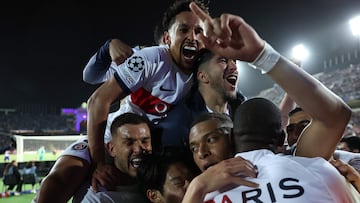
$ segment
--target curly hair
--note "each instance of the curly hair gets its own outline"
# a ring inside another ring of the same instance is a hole
[[[191,11],[189,7],[189,4],[192,2],[196,3],[200,8],[208,14],[209,14],[208,2],[206,5],[203,1],[197,0],[177,0],[165,11],[162,22],[162,27],[164,31],[168,31],[171,26],[175,21],[175,17],[180,13],[186,11]]]

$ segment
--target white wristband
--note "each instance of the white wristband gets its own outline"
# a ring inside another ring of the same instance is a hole
[[[253,68],[261,70],[261,73],[264,74],[268,72],[273,68],[280,58],[280,54],[275,50],[266,42],[265,41],[265,45],[263,49],[253,62],[247,63]]]

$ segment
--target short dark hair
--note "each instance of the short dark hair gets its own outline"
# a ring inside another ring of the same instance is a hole
[[[204,4],[204,2],[197,0],[176,0],[165,12],[163,17],[162,24],[163,31],[168,31],[171,26],[174,22],[175,21],[175,17],[180,13],[186,11],[191,11],[189,7],[189,4],[192,2],[196,3],[201,9],[207,13],[209,13],[209,9],[208,9],[207,5]]]
[[[229,115],[228,115],[224,113],[218,113],[202,112],[196,117],[192,123],[191,127],[192,127],[197,124],[204,121],[211,120],[217,120],[224,124],[224,127],[233,128],[233,124],[232,120]]]
[[[264,144],[262,148],[266,148],[272,150],[274,150],[276,146],[280,146],[284,143],[285,134],[281,126],[281,114],[279,108],[271,101],[265,98],[257,97],[246,100],[244,103],[240,104],[236,110],[234,118],[234,130],[233,128],[234,139],[238,140],[241,136],[243,141],[255,143],[256,142],[260,142]],[[235,141],[235,146],[242,144],[240,143],[236,143]],[[237,148],[238,151],[242,151],[240,150]]]
[[[148,154],[143,157],[143,161],[137,170],[137,178],[141,188],[145,194],[148,189],[152,189],[159,190],[162,194],[164,191],[164,186],[167,172],[170,166],[175,163],[182,163],[191,171],[196,175],[199,171],[195,170],[195,166],[192,160],[186,159],[189,156],[183,155],[189,152],[184,149],[179,147],[174,147],[165,147],[160,151],[155,152],[151,154]]]
[[[197,72],[201,65],[210,60],[214,55],[215,54],[208,49],[204,48],[199,51],[199,52],[196,56],[195,61],[193,65],[193,70]]]
[[[146,123],[149,127],[151,131],[152,129],[152,125],[148,118],[144,116],[134,113],[127,112],[118,116],[112,121],[111,128],[111,134],[113,135],[119,127],[120,127],[126,124],[139,124]]]
[[[359,150],[360,150],[360,137],[356,136],[351,136],[349,137],[345,137],[340,140],[340,142],[345,142],[349,148],[351,152],[352,151],[356,149]]]

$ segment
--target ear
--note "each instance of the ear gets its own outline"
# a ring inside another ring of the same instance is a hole
[[[205,72],[201,71],[198,71],[197,74],[197,80],[202,83],[208,83],[209,81],[208,76]]]
[[[146,191],[146,195],[147,197],[150,201],[156,203],[154,202],[159,202],[160,200],[160,192],[157,190],[153,189],[149,189]]]
[[[111,140],[110,142],[106,144],[107,148],[107,149],[109,153],[112,157],[115,157],[114,146]]]
[[[166,42],[165,33],[164,31],[162,38],[161,36],[161,44],[168,44]]]
[[[109,142],[105,144],[106,150],[108,150],[109,152],[110,148],[110,145],[111,141],[109,141]]]
[[[164,31],[163,38],[162,39],[163,43],[170,45],[171,41],[170,36],[168,31]]]

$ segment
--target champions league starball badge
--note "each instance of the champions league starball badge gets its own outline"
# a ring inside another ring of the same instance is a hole
[[[138,72],[142,71],[144,68],[144,59],[142,57],[138,56],[133,56],[133,57],[129,59],[127,63],[128,67],[131,71]]]

